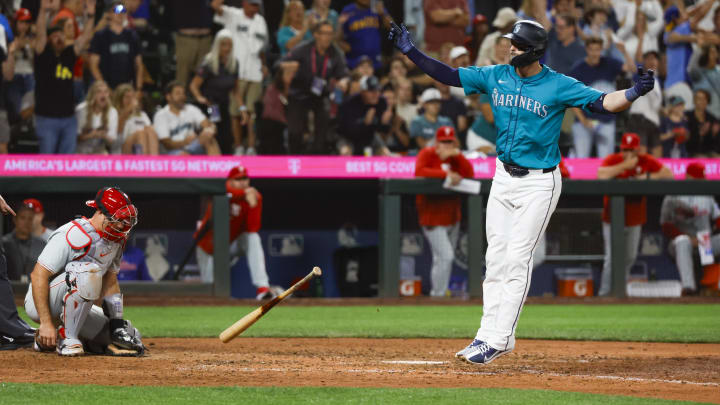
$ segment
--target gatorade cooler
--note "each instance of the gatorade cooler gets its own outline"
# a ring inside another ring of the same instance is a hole
[[[593,296],[593,285],[592,270],[588,268],[563,268],[555,270],[557,296],[562,297],[589,297]]]
[[[420,277],[412,277],[414,278],[401,279],[399,283],[399,292],[400,296],[407,296],[409,297],[420,296],[422,292],[422,283]]]

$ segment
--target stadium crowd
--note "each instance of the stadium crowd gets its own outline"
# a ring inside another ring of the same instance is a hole
[[[481,156],[494,154],[495,127],[491,109],[492,95],[466,97],[459,88],[449,88],[429,78],[385,39],[390,21],[404,21],[422,49],[453,67],[508,63],[510,42],[504,36],[518,19],[535,19],[549,31],[549,44],[542,63],[605,92],[628,87],[639,68],[656,70],[656,88],[620,116],[587,114],[578,109],[567,110],[560,145],[564,157],[605,157],[615,152],[623,133],[638,133],[642,151],[657,157],[714,157],[720,155],[720,73],[717,66],[720,41],[720,3],[713,0],[410,0],[391,2],[376,0],[182,0],[127,0],[110,2],[99,0],[17,0],[0,2],[0,43],[3,79],[0,101],[0,153],[34,153],[225,155],[329,154],[390,156],[413,155],[432,142],[437,128],[448,124],[455,128],[464,151]]]

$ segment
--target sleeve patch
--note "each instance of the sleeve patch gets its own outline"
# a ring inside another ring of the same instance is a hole
[[[90,245],[92,241],[92,239],[89,235],[80,225],[73,221],[73,225],[68,231],[66,235],[66,240],[70,246],[74,249],[83,249]]]

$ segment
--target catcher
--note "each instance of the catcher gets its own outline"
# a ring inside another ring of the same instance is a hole
[[[50,351],[55,349],[60,356],[78,356],[88,352],[98,354],[123,355],[142,355],[145,349],[138,331],[127,321],[123,320],[123,300],[117,277],[125,244],[130,231],[137,222],[138,211],[124,192],[114,187],[106,187],[98,191],[94,200],[87,201],[86,205],[96,210],[90,219],[82,217],[65,224],[52,233],[31,274],[31,283],[25,298],[25,309],[29,317],[40,325],[36,333],[34,347],[35,351]],[[102,298],[102,308],[92,304]]]

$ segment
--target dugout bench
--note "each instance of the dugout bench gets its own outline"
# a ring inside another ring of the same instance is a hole
[[[612,295],[619,298],[626,297],[626,275],[624,270],[625,248],[625,239],[623,230],[625,221],[625,196],[676,195],[720,195],[720,181],[704,180],[563,180],[561,199],[563,195],[610,196],[611,219],[612,273]],[[443,179],[415,178],[417,179],[380,179],[379,214],[379,297],[398,297],[401,232],[401,196],[421,194],[451,194],[455,193],[442,187]],[[482,297],[484,257],[486,249],[485,228],[485,202],[490,191],[492,181],[484,178],[479,195],[468,195],[468,276],[468,291],[471,297]],[[648,218],[649,222],[659,218]]]

